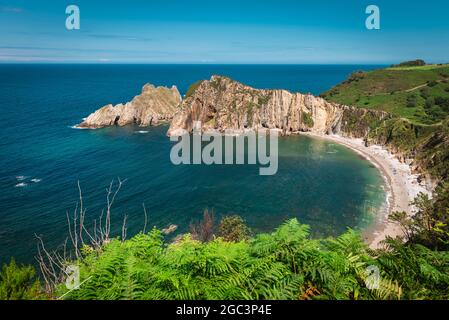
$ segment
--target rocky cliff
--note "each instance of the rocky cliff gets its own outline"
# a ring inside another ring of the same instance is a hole
[[[105,106],[99,109],[87,117],[78,127],[83,128],[89,128],[93,129],[113,125],[121,126],[134,123],[143,126],[157,125],[161,121],[167,121],[171,120],[182,100],[180,95],[175,85],[171,88],[163,87],[156,87],[150,84],[146,84],[143,88],[141,94],[135,97],[132,101],[125,104],[119,104],[115,106],[111,104]]]
[[[310,131],[323,134],[338,133],[354,137],[366,137],[373,121],[381,121],[390,116],[384,112],[356,108],[328,102],[321,98],[308,94],[294,93],[284,90],[259,90],[222,76],[212,76],[211,80],[206,80],[196,84],[189,90],[178,111],[174,116],[167,135],[177,135],[183,130],[192,131],[195,121],[200,121],[202,131],[213,130],[233,130],[238,131],[248,129],[256,130],[261,128],[280,129],[286,135],[302,131]]]

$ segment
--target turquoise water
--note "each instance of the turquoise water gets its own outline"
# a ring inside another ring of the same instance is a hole
[[[25,66],[3,65],[0,69],[0,151],[0,263],[14,256],[21,262],[33,262],[36,244],[34,234],[43,235],[50,248],[62,243],[67,238],[66,211],[75,209],[77,198],[77,180],[81,183],[88,220],[98,217],[105,204],[105,189],[111,180],[117,178],[127,179],[114,207],[112,221],[118,235],[123,216],[128,214],[128,236],[138,232],[144,225],[143,202],[148,210],[150,226],[164,227],[172,223],[179,225],[178,232],[185,232],[192,221],[200,218],[205,207],[214,210],[217,216],[236,213],[242,215],[254,231],[269,231],[288,218],[297,217],[300,221],[311,225],[315,235],[338,235],[350,227],[362,228],[368,225],[374,213],[370,208],[378,209],[383,203],[385,195],[380,174],[371,164],[346,148],[326,141],[297,136],[282,138],[279,142],[279,170],[275,176],[259,176],[259,166],[173,166],[169,157],[172,144],[166,136],[166,126],[144,129],[147,133],[139,133],[142,129],[133,126],[95,130],[76,130],[71,127],[100,106],[127,101],[140,92],[141,87],[148,81],[157,85],[177,85],[181,93],[185,93],[189,85],[199,79],[209,78],[213,74],[222,74],[259,88],[280,88],[317,94],[344,79],[354,70],[374,68],[376,66],[247,66],[179,65],[155,66],[111,65],[107,66],[85,65],[31,65]]]

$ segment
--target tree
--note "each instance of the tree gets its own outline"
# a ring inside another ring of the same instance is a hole
[[[435,220],[433,214],[433,205],[431,200],[427,194],[420,193],[415,199],[412,203],[418,210],[418,211],[414,218],[416,227],[418,232],[423,233],[427,233],[427,234],[431,233],[435,225]]]
[[[218,235],[226,241],[233,242],[238,242],[243,240],[247,240],[250,236],[251,232],[241,217],[237,215],[222,217],[219,227],[219,231]]]
[[[406,212],[402,211],[403,212],[395,212],[391,213],[388,217],[389,220],[398,224],[401,228],[403,232],[406,237],[406,240],[409,241],[412,239],[413,233],[413,220],[409,218]]]

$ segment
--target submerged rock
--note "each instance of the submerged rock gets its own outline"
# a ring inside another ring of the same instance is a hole
[[[179,92],[175,86],[171,88],[163,87],[156,87],[150,84],[146,84],[143,88],[141,94],[135,97],[132,101],[125,104],[119,104],[115,106],[109,104],[99,109],[90,115],[80,124],[76,127],[95,129],[114,125],[123,126],[129,124],[136,124],[143,127],[146,126],[156,125],[162,121],[170,121],[177,110],[182,100]]]
[[[168,227],[161,230],[162,232],[163,233],[167,235],[172,233],[176,231],[178,227],[177,225],[172,224],[171,223]]]

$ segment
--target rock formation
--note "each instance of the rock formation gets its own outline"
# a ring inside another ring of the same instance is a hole
[[[211,80],[206,80],[196,84],[189,91],[177,112],[173,118],[167,135],[176,135],[181,133],[181,129],[191,132],[196,121],[200,121],[202,131],[215,130],[221,131],[228,130],[242,131],[246,129],[252,129],[256,130],[261,128],[280,129],[284,135],[302,131],[310,131],[323,134],[338,133],[355,137],[367,137],[372,121],[380,121],[390,116],[384,112],[357,108],[328,102],[321,98],[308,94],[294,93],[284,90],[259,90],[222,76],[212,76]]]
[[[89,128],[94,129],[114,125],[122,126],[134,123],[143,126],[157,125],[160,121],[167,121],[171,120],[182,100],[180,95],[175,85],[171,88],[163,87],[156,87],[150,84],[146,84],[143,88],[141,94],[135,97],[132,101],[125,104],[119,104],[115,106],[111,104],[105,106],[99,109],[87,117],[82,123],[77,126],[80,128]]]

